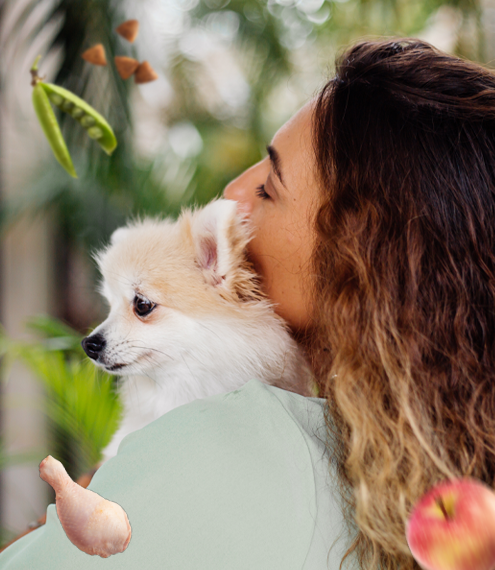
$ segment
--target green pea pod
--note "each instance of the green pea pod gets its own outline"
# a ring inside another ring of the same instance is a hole
[[[38,84],[45,92],[51,101],[63,111],[68,113],[76,119],[87,130],[90,137],[96,140],[107,154],[110,156],[117,146],[117,141],[112,129],[104,117],[86,102],[68,90],[56,85],[39,81]]]
[[[78,178],[60,128],[51,105],[47,94],[39,83],[34,86],[32,94],[32,99],[34,108],[42,128],[56,158],[69,174],[75,178]]]
[[[111,155],[117,145],[116,137],[107,121],[93,108],[83,100],[68,90],[55,85],[43,82],[38,76],[38,62],[41,56],[38,56],[31,69],[33,92],[33,104],[40,123],[53,151],[56,158],[72,177],[77,177],[71,158],[56,118],[50,103],[55,105],[78,121],[92,139],[96,140],[107,154]]]

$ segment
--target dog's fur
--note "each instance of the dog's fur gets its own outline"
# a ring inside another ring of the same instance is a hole
[[[103,277],[101,291],[110,304],[110,316],[83,341],[83,346],[97,338],[102,346],[98,354],[88,352],[98,366],[125,377],[119,387],[124,407],[123,420],[113,439],[104,451],[104,461],[115,455],[123,436],[143,427],[173,408],[196,399],[235,390],[253,378],[306,395],[311,395],[311,379],[308,368],[284,321],[276,315],[270,302],[262,292],[256,275],[246,257],[246,246],[250,238],[247,222],[237,214],[236,201],[217,200],[196,211],[185,210],[177,221],[147,219],[117,230],[112,236],[110,245],[95,256]],[[154,308],[146,316],[139,316],[135,310],[146,306],[148,300]]]

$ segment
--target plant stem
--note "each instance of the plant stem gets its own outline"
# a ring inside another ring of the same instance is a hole
[[[442,498],[443,497],[439,496],[435,498],[437,504],[442,511],[443,515],[445,516],[446,520],[450,520],[450,517],[447,511]]]
[[[40,79],[38,75],[38,64],[42,56],[38,55],[35,60],[30,70],[32,77],[31,85],[34,87],[39,80],[40,82]]]

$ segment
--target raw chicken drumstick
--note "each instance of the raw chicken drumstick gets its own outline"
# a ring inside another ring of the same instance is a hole
[[[104,558],[117,553],[123,552],[128,546],[131,536],[131,528],[126,514],[120,505],[105,499],[96,493],[79,485],[72,480],[61,463],[49,455],[41,462],[39,467],[40,477],[52,486],[56,494],[56,508],[59,519],[69,540],[81,550],[91,555],[98,555]]]

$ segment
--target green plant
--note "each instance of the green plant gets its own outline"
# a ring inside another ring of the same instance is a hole
[[[50,436],[48,452],[63,461],[69,474],[74,478],[93,467],[101,459],[101,451],[109,442],[118,425],[122,411],[121,406],[114,388],[114,378],[98,369],[88,361],[80,345],[81,338],[79,334],[59,321],[48,316],[41,316],[30,320],[29,327],[44,336],[37,342],[25,342],[12,340],[2,331],[0,335],[0,352],[3,356],[3,377],[8,379],[8,369],[14,360],[19,360],[27,366],[44,387],[46,398],[40,404],[44,410],[47,418]],[[3,457],[3,465],[10,459]]]

